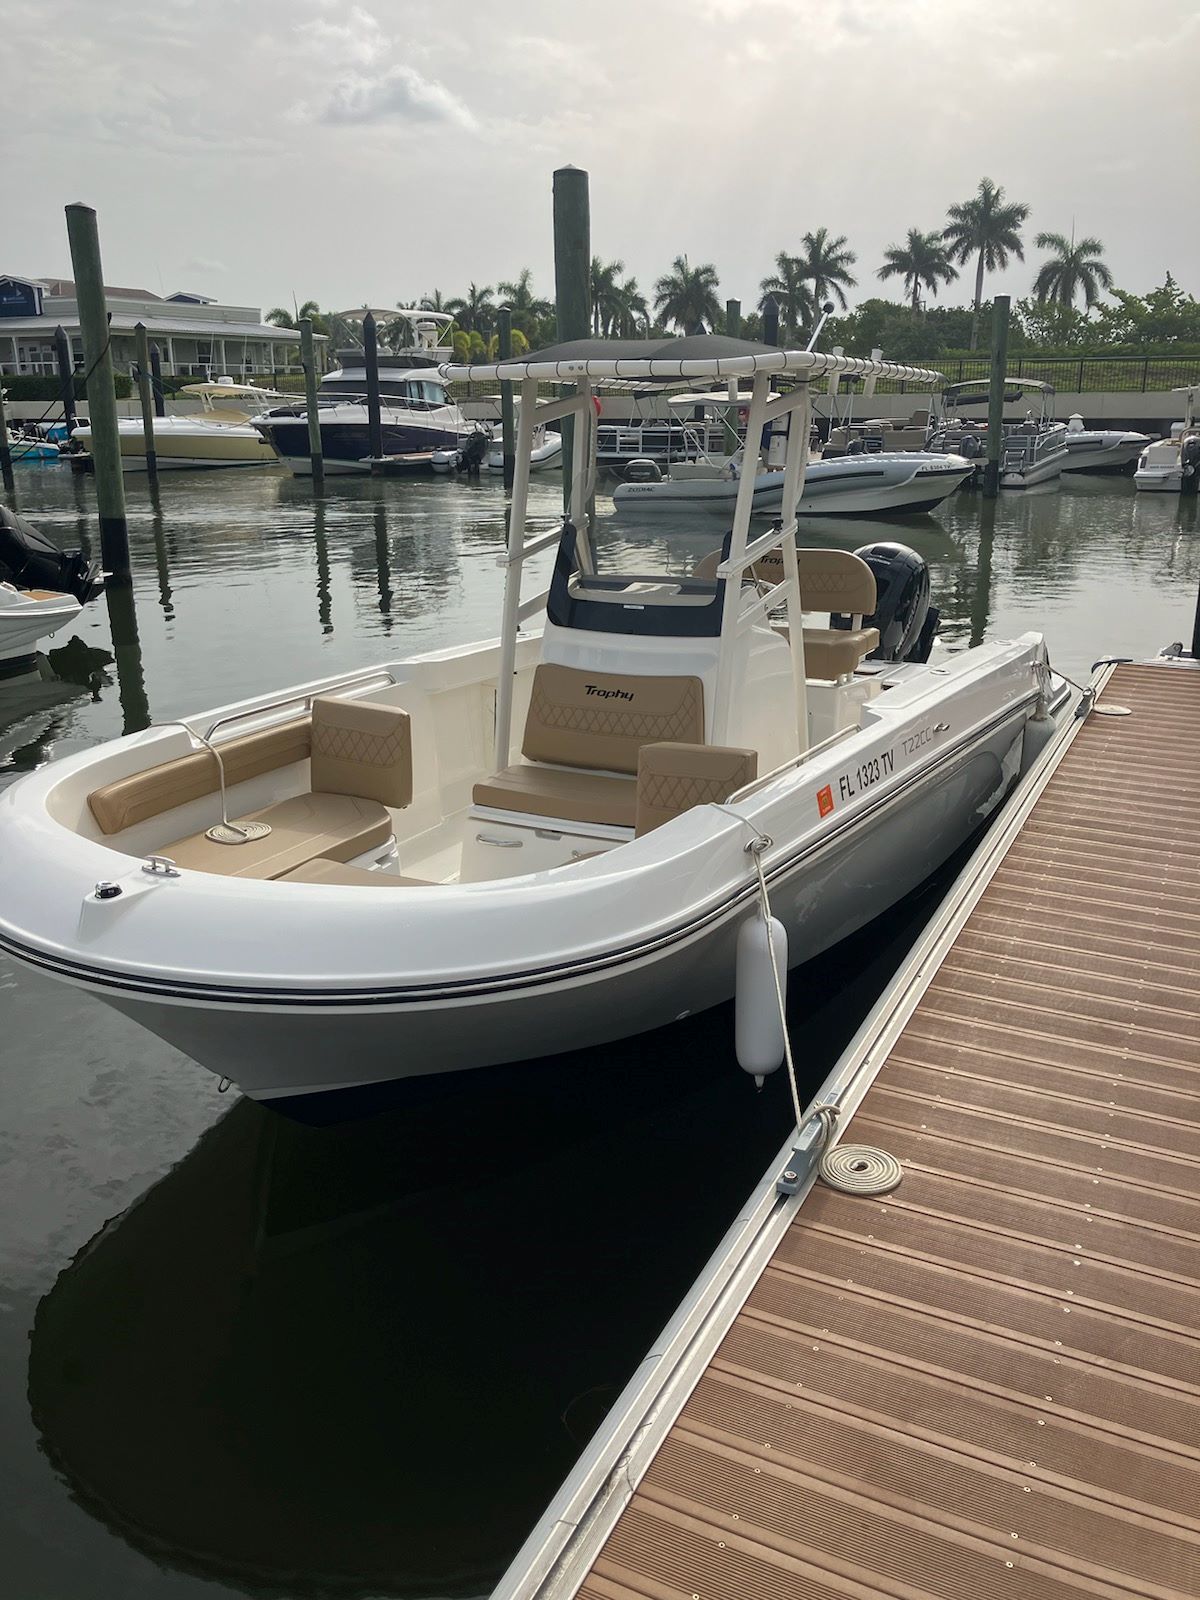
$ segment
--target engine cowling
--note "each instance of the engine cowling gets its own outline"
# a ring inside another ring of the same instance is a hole
[[[855,554],[869,566],[876,580],[877,600],[875,613],[863,619],[863,626],[877,628],[881,643],[869,656],[874,660],[923,662],[928,659],[940,620],[940,613],[931,603],[931,588],[928,567],[922,557],[909,547],[891,541],[875,543],[858,549]],[[850,627],[851,619],[838,617],[834,626]]]

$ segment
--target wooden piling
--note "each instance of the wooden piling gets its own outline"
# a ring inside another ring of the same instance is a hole
[[[320,494],[324,488],[323,455],[317,397],[317,381],[312,320],[306,317],[300,319],[298,326],[300,331],[302,365],[304,373],[309,449],[314,492]]]
[[[590,267],[591,258],[589,180],[587,172],[569,165],[553,173],[553,219],[557,331],[559,342],[588,338],[591,332],[590,303],[591,296]],[[560,424],[563,442],[562,472],[565,510],[570,508],[573,467],[574,417],[564,417]],[[574,386],[560,387],[560,394],[567,396],[574,392]]]
[[[770,345],[779,346],[779,304],[773,295],[768,297],[763,307],[762,322],[763,331],[762,335],[763,343]]]
[[[150,344],[150,370],[152,391],[155,415],[163,418],[166,414],[165,395],[163,386],[161,364],[161,355],[157,344]]]
[[[75,397],[73,359],[70,342],[64,328],[60,324],[55,331],[55,349],[65,430],[68,441],[75,424]]]
[[[140,320],[135,326],[137,373],[137,383],[142,419],[147,472],[152,483],[157,481],[157,460],[154,427],[154,413],[149,366],[150,362],[147,329]]]
[[[991,499],[998,495],[1000,483],[1000,465],[1003,443],[1003,417],[1010,297],[1006,295],[998,295],[993,298],[992,317],[992,342],[990,364],[987,445],[987,455],[983,483],[983,495]]]
[[[725,330],[728,337],[735,338],[741,337],[741,303],[739,299],[730,298],[726,303]]]
[[[102,564],[110,582],[118,584],[130,582],[130,557],[107,309],[104,290],[96,211],[79,203],[65,207],[71,258],[82,332],[87,382],[92,458],[95,477]]]
[[[0,380],[0,477],[6,494],[13,509],[17,507],[16,487],[10,448],[9,447],[3,395],[3,384]]]
[[[368,311],[363,318],[363,337],[367,394],[369,441],[369,454],[373,462],[381,459],[383,455],[383,444],[378,362],[378,346],[376,322],[373,312]]]
[[[505,492],[511,492],[515,473],[515,414],[513,384],[511,380],[500,380],[503,466],[503,481]],[[502,361],[510,359],[512,355],[512,315],[510,306],[502,306],[499,311],[497,320],[498,334],[498,358]]]

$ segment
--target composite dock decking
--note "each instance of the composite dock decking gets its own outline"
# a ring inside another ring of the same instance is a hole
[[[1075,736],[925,990],[842,1138],[888,1149],[905,1167],[901,1187],[880,1199],[852,1198],[817,1184],[804,1201],[576,1591],[587,1600],[917,1600],[1078,1600],[1079,1596],[1176,1597],[1200,1594],[1200,981],[1200,669],[1118,666],[1100,696],[1132,710],[1130,717],[1091,716]]]

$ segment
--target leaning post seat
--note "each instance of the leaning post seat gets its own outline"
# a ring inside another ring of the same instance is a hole
[[[809,611],[849,614],[852,620],[850,629],[804,627],[803,634],[806,677],[831,681],[854,673],[867,655],[879,645],[878,629],[862,627],[863,618],[874,613],[878,601],[874,574],[862,558],[844,550],[797,548],[802,608]],[[754,577],[771,584],[780,583],[784,575],[782,551],[775,548],[754,564]]]
[[[474,786],[474,805],[567,821],[634,828],[637,815],[637,779],[639,753],[645,745],[669,741],[698,745],[705,743],[703,682],[696,676],[640,676],[592,671],[543,662],[536,668],[522,746],[526,762],[505,768]]]
[[[310,757],[310,790],[230,820],[265,823],[270,831],[259,837],[230,844],[214,841],[203,830],[157,847],[181,868],[223,875],[263,879],[278,878],[320,857],[343,863],[390,842],[393,832],[390,811],[410,805],[413,787],[410,720],[405,710],[381,703],[320,697],[313,701],[311,718],[220,745],[228,786]],[[89,796],[91,811],[107,834],[220,790],[217,762],[210,752],[202,751],[124,779]]]

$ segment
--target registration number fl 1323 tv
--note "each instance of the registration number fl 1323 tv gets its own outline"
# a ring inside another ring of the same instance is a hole
[[[839,794],[842,801],[847,801],[890,776],[894,770],[894,752],[886,751],[875,757],[869,758],[855,768],[840,775],[838,779]]]

